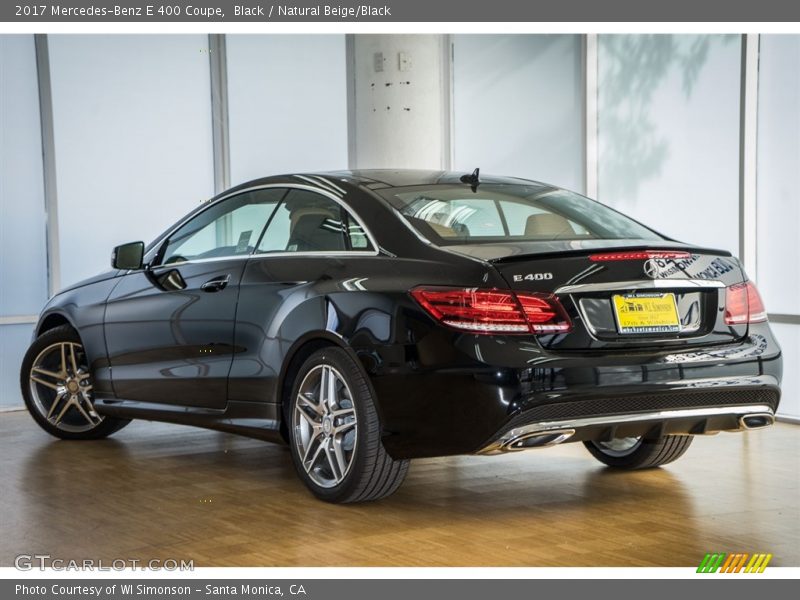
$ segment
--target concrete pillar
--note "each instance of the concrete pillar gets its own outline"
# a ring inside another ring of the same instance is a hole
[[[359,35],[350,37],[351,92],[350,97],[350,163],[353,168],[404,168],[447,169],[450,162],[449,129],[450,125],[449,96],[450,83],[449,40],[448,36],[428,35]]]

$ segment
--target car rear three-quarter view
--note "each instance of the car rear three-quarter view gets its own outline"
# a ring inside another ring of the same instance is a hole
[[[771,426],[780,397],[781,356],[756,287],[730,252],[676,242],[605,206],[575,193],[533,181],[448,172],[371,170],[270,177],[244,184],[211,200],[146,246],[139,241],[116,248],[111,271],[58,293],[45,307],[22,367],[22,387],[29,410],[42,428],[62,438],[103,438],[136,418],[196,425],[289,444],[299,477],[317,497],[334,502],[370,501],[393,493],[404,479],[410,459],[459,454],[496,454],[581,441],[596,459],[621,469],[656,467],[680,458],[696,435]]]

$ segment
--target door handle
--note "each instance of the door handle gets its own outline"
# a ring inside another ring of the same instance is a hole
[[[230,275],[226,275],[214,278],[206,282],[200,286],[203,291],[211,293],[220,291],[226,287],[230,279]]]

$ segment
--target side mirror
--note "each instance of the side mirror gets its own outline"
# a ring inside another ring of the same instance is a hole
[[[137,270],[142,268],[145,246],[144,242],[138,241],[116,246],[113,251],[112,255],[111,264],[113,268],[124,270]]]

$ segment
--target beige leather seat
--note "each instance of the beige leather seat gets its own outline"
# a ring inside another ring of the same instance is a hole
[[[436,234],[443,238],[450,238],[457,237],[457,232],[452,228],[438,223],[432,222],[426,222],[433,230]]]
[[[550,238],[570,236],[574,236],[575,232],[567,219],[563,216],[551,213],[540,213],[529,216],[526,221],[525,236]]]
[[[303,217],[309,215],[319,215],[325,218],[334,218],[335,215],[329,210],[322,207],[311,206],[305,207],[297,208],[290,213],[290,231],[293,231],[296,227],[299,220]]]

